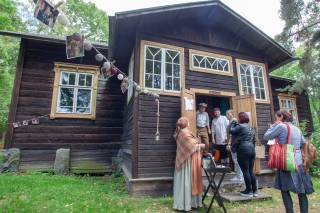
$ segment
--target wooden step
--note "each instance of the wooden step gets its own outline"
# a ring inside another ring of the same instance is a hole
[[[266,194],[262,192],[259,192],[259,195],[256,197],[245,197],[241,196],[239,192],[233,192],[229,193],[222,193],[220,194],[223,200],[227,202],[239,202],[255,200],[269,200],[273,197],[270,195]]]

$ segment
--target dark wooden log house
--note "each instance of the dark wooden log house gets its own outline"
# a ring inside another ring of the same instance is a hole
[[[48,114],[49,118],[42,118],[39,125],[32,125],[14,129],[8,125],[5,147],[19,147],[22,151],[21,169],[47,169],[52,167],[56,148],[71,148],[71,171],[75,173],[103,173],[109,170],[112,158],[121,153],[124,172],[130,193],[137,195],[142,194],[154,195],[171,193],[176,146],[172,136],[176,120],[183,114],[194,120],[195,106],[201,101],[205,101],[209,104],[208,112],[218,105],[223,113],[230,108],[240,111],[250,111],[253,125],[257,128],[260,141],[269,124],[272,123],[274,111],[285,107],[295,115],[295,122],[304,120],[308,121],[308,129],[312,132],[312,120],[307,96],[297,94],[290,96],[275,90],[293,82],[286,79],[271,77],[269,72],[295,59],[289,52],[241,16],[219,1],[206,1],[145,9],[118,13],[110,18],[110,28],[109,45],[96,44],[98,48],[111,58],[116,60],[116,65],[144,88],[160,93],[160,140],[155,142],[156,120],[156,105],[153,98],[145,95],[136,96],[131,86],[125,96],[121,94],[119,81],[114,77],[107,82],[98,79],[99,64],[94,61],[94,54],[90,52],[83,58],[67,60],[65,54],[65,41],[61,39],[5,32],[0,33],[22,38],[9,118],[9,122],[18,121],[41,115]],[[81,108],[61,92],[64,89],[67,95],[76,90],[79,96],[73,96],[77,103],[82,101],[81,96],[87,94],[83,90],[91,91],[90,103],[82,103]],[[266,173],[266,158],[257,160],[260,175]],[[187,100],[192,102],[193,109],[185,110],[185,104]],[[81,84],[79,79],[85,79]]]

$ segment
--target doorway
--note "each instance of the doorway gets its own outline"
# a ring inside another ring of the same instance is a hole
[[[196,105],[197,107],[199,103],[205,103],[208,105],[207,110],[211,120],[213,117],[213,109],[217,107],[220,108],[221,114],[222,115],[226,115],[226,111],[232,108],[231,106],[231,102],[230,97],[219,96],[215,96],[199,95],[196,94]]]
[[[208,105],[207,111],[210,117],[210,121],[211,123],[213,108],[218,106],[221,110],[221,114],[225,115],[226,111],[231,108],[233,109],[234,113],[241,112],[249,112],[250,118],[250,122],[251,126],[257,128],[256,109],[255,99],[253,95],[246,95],[236,96],[236,93],[232,92],[212,90],[193,88],[188,89],[183,89],[181,96],[181,116],[184,116],[188,118],[190,123],[190,130],[195,133],[196,131],[196,112],[198,108],[198,104],[205,101]],[[258,173],[260,172],[260,159],[257,158],[255,164],[255,172]],[[257,146],[261,143],[257,140]]]
[[[214,114],[213,112],[214,108],[219,108],[222,116],[226,116],[226,114],[227,110],[231,109],[231,99],[230,97],[220,96],[215,96],[204,94],[195,94],[195,100],[197,108],[198,110],[198,105],[201,103],[206,103],[208,107],[207,108],[207,112],[209,116],[210,120],[210,129],[211,127],[213,117],[214,119]],[[213,154],[218,150],[219,150],[219,145],[213,145],[212,142],[212,135],[209,136],[210,145],[209,152],[214,155],[217,161],[217,155]],[[229,167],[230,165],[232,169],[234,167],[233,166],[231,158],[231,155],[228,151],[227,155],[227,159],[224,163],[228,164]],[[219,158],[218,162],[221,163]]]

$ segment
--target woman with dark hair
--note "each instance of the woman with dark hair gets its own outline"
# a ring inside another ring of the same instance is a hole
[[[290,128],[291,135],[291,139],[290,143],[295,146],[295,162],[297,167],[295,172],[277,170],[275,177],[274,188],[281,190],[282,199],[287,213],[293,213],[293,204],[292,199],[290,195],[290,191],[298,194],[300,210],[301,213],[305,213],[308,212],[308,200],[306,194],[310,194],[314,191],[310,176],[305,170],[303,164],[301,148],[306,143],[304,138],[299,128],[291,124],[291,114],[285,110],[280,110],[282,111],[277,111],[275,115],[276,121],[267,131],[264,135],[263,139],[266,141],[274,139],[281,144],[286,144],[288,139],[288,133]]]
[[[242,171],[245,182],[246,188],[245,190],[240,192],[240,195],[247,197],[258,196],[257,189],[256,178],[253,171],[254,164],[255,158],[255,130],[249,126],[249,118],[248,114],[244,112],[240,112],[238,115],[238,122],[234,121],[231,122],[230,132],[235,139],[234,143],[232,147],[232,151],[237,153],[237,159],[240,167]]]
[[[175,166],[173,190],[173,208],[177,210],[189,211],[193,208],[197,208],[202,206],[202,195],[201,197],[202,189],[201,156],[200,149],[204,149],[206,144],[201,144],[199,140],[195,137],[189,129],[189,120],[185,117],[181,117],[176,124],[176,130],[174,136],[176,140],[177,146],[177,150]]]

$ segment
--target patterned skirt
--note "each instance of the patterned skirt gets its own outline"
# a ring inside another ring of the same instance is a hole
[[[299,194],[310,194],[314,192],[313,185],[309,173],[304,171],[304,169],[303,165],[298,166],[298,171],[292,172],[282,171],[278,170],[276,173],[275,177],[274,188],[284,191],[290,191]]]

